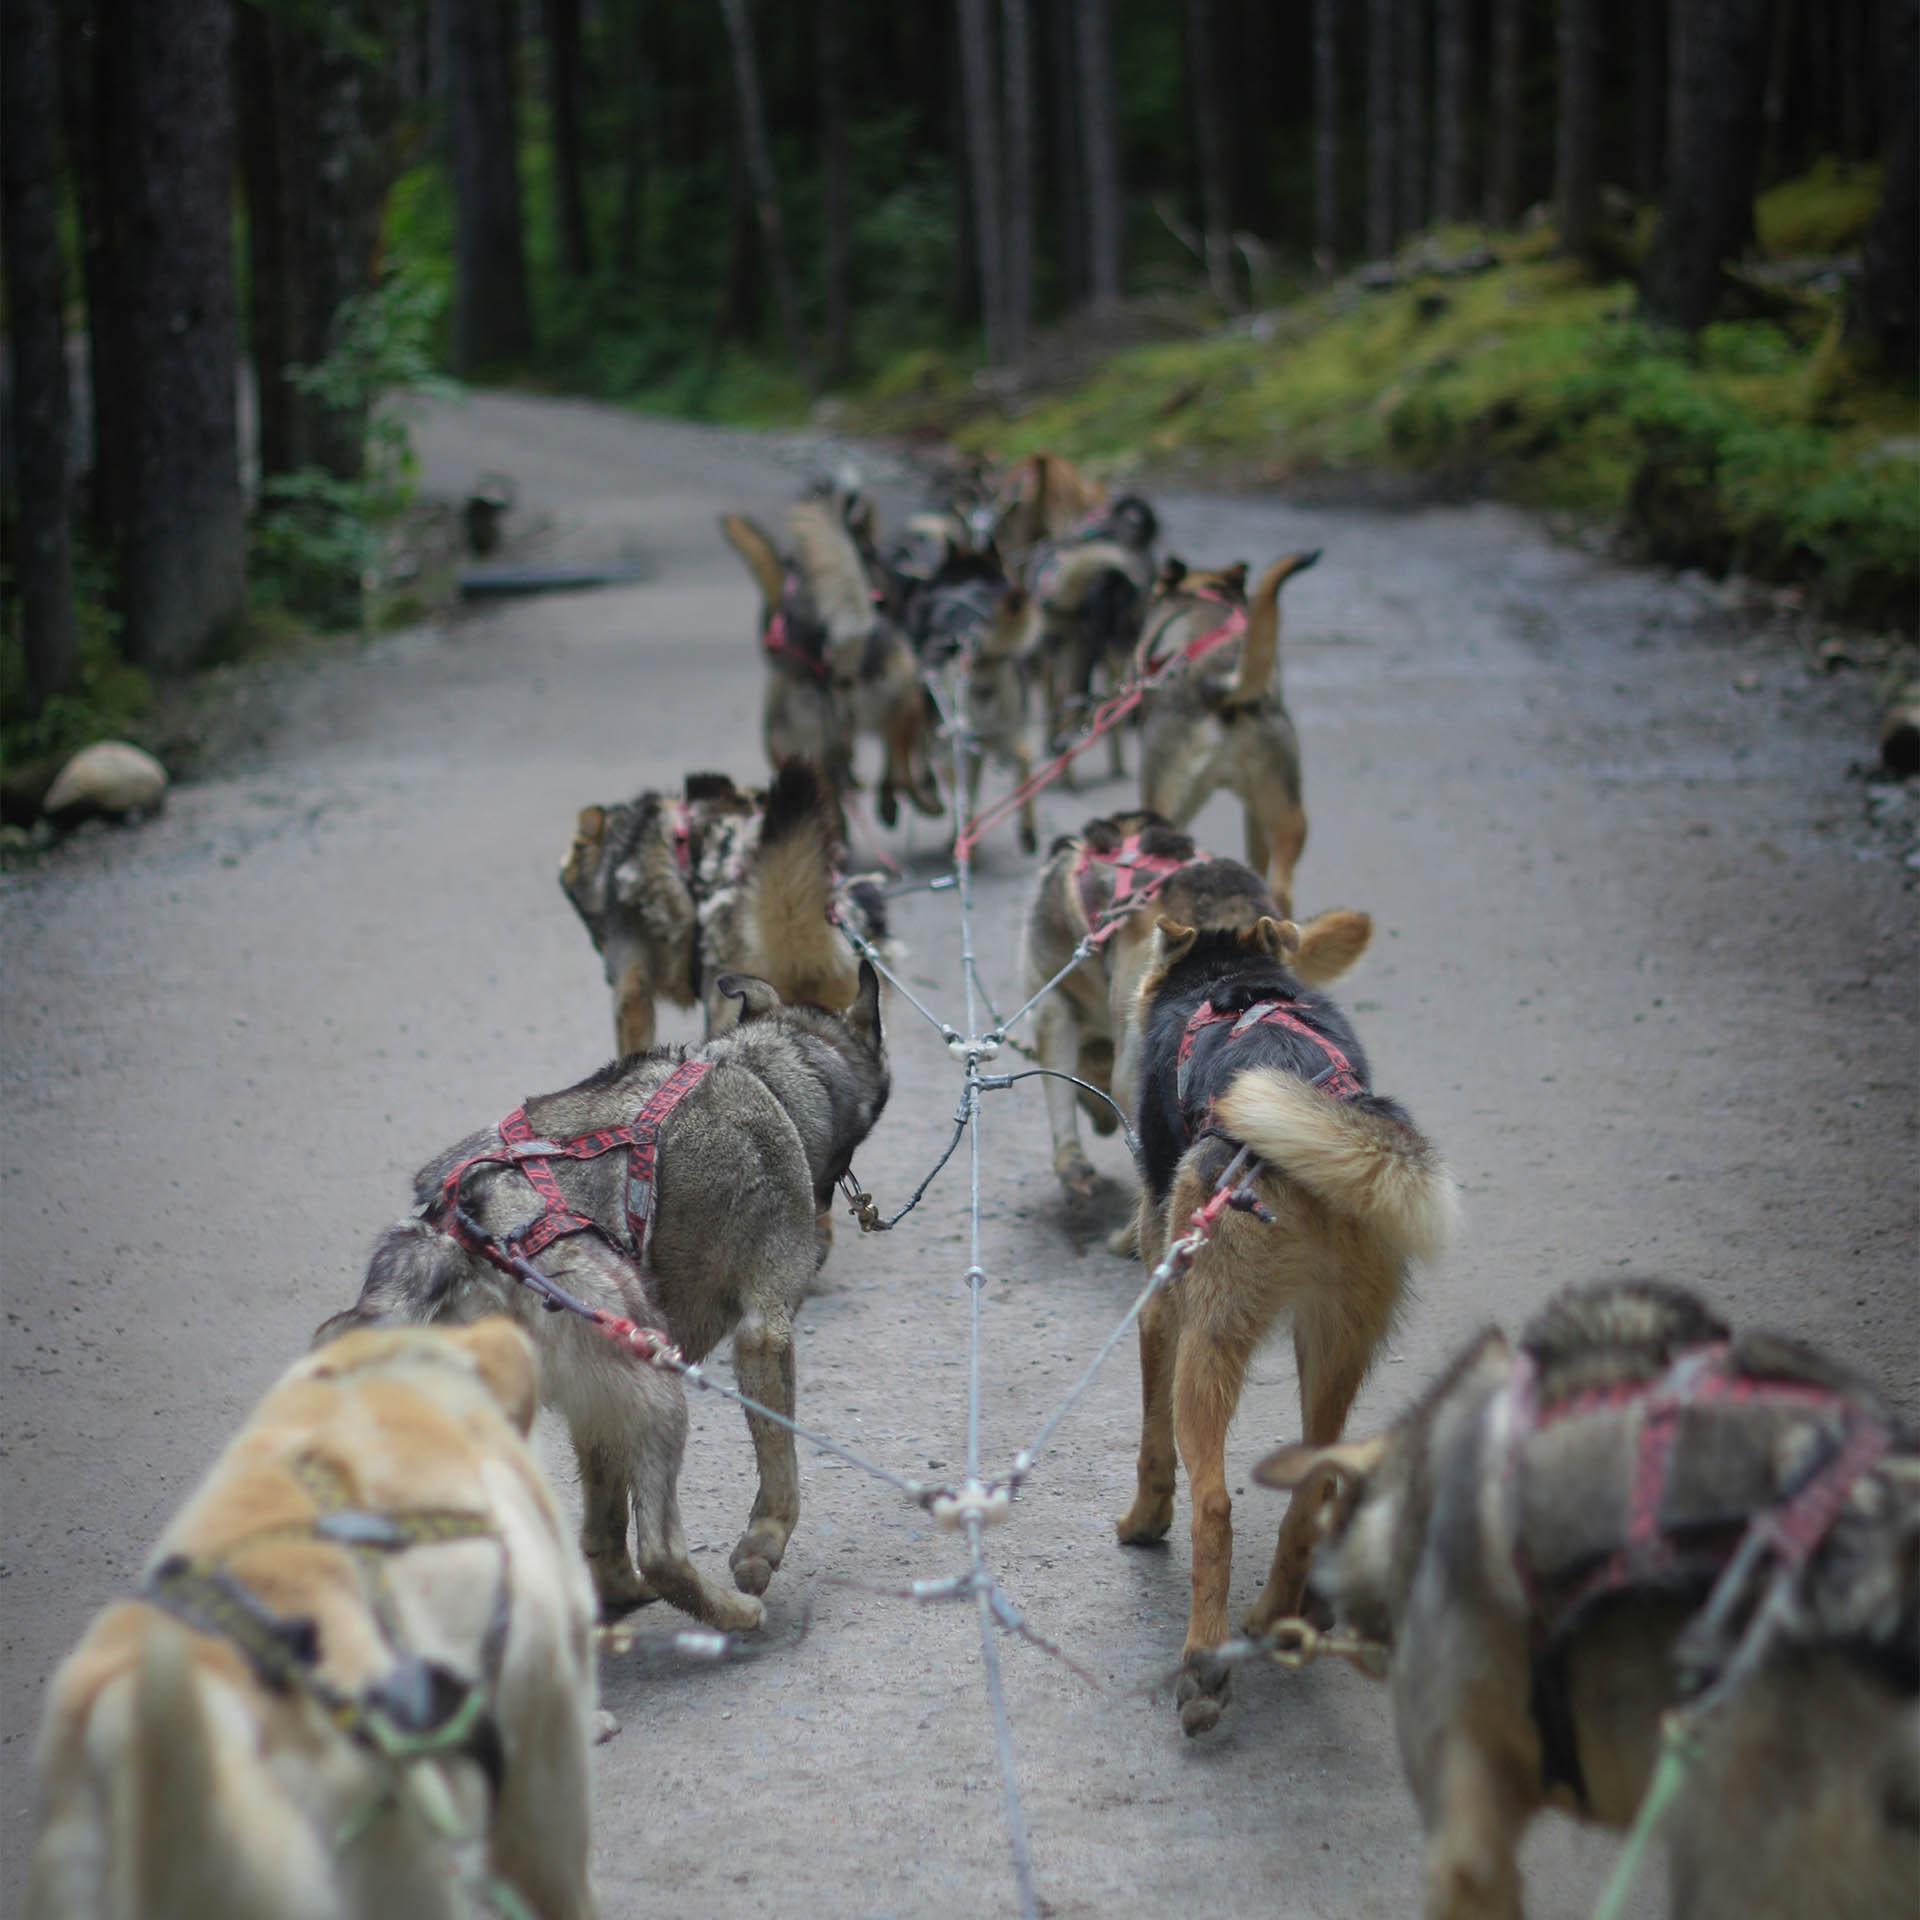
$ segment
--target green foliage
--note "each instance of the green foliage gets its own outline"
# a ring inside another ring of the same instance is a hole
[[[366,294],[344,303],[334,319],[331,350],[321,363],[289,371],[290,383],[322,408],[364,424],[363,461],[359,473],[345,478],[314,465],[266,481],[251,556],[256,596],[267,604],[293,608],[330,623],[365,619],[371,609],[367,589],[375,582],[389,533],[415,496],[418,469],[408,425],[408,403],[451,395],[458,390],[437,371],[431,344],[445,294],[431,279],[395,272]]]
[[[64,755],[103,737],[140,739],[141,726],[152,708],[153,686],[145,672],[121,659],[116,643],[120,622],[111,605],[111,581],[107,565],[91,548],[81,545],[74,555],[74,582],[81,664],[80,685],[71,693],[52,697],[38,715],[28,720],[26,660],[19,627],[20,597],[9,589],[1,598],[8,609],[4,634],[0,634],[0,713],[8,717],[0,729],[0,760],[10,766],[44,756]]]
[[[1848,164],[1826,155],[1804,174],[1775,186],[1757,198],[1755,213],[1756,231],[1764,252],[1775,258],[1834,255],[1856,249],[1864,237],[1880,195],[1882,172],[1877,165]]]

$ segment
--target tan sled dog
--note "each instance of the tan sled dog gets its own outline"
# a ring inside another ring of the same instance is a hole
[[[1034,548],[1067,536],[1102,513],[1108,504],[1108,488],[1084,475],[1065,457],[1043,452],[1019,461],[1000,481],[995,492],[995,541],[1012,565],[1022,566]]]
[[[39,1748],[42,1818],[26,1902],[33,1920],[341,1920],[392,1914],[449,1920],[494,1907],[506,1888],[543,1920],[589,1920],[589,1751],[594,1713],[591,1584],[556,1501],[525,1442],[538,1398],[533,1345],[508,1321],[493,1319],[456,1333],[413,1329],[357,1333],[299,1360],[269,1393],[159,1541],[136,1596],[109,1605],[53,1679]]]
[[[1307,834],[1298,740],[1278,685],[1279,589],[1288,578],[1314,564],[1318,553],[1289,555],[1269,568],[1248,597],[1244,565],[1212,573],[1189,572],[1179,560],[1167,561],[1146,614],[1138,658],[1143,669],[1178,655],[1187,656],[1154,688],[1143,705],[1141,804],[1185,826],[1215,791],[1232,790],[1244,808],[1247,864],[1265,872],[1281,908],[1290,910],[1293,877]]]
[[[1664,1822],[1675,1920],[1869,1920],[1916,1910],[1920,1881],[1920,1440],[1866,1381],[1795,1342],[1757,1332],[1736,1337],[1692,1295],[1653,1281],[1626,1281],[1567,1291],[1547,1306],[1513,1345],[1495,1331],[1472,1343],[1384,1438],[1280,1451],[1255,1470],[1262,1484],[1290,1488],[1317,1535],[1310,1590],[1348,1637],[1386,1654],[1402,1760],[1426,1830],[1424,1911],[1429,1920],[1518,1920],[1520,1839],[1536,1811],[1554,1805],[1616,1830],[1631,1823],[1655,1769],[1665,1711],[1725,1682],[1719,1704],[1700,1714],[1692,1762]]]
[[[1345,1017],[1291,970],[1301,939],[1293,923],[1264,918],[1245,931],[1203,932],[1161,917],[1131,1014],[1141,1036],[1139,1129],[1146,1173],[1139,1228],[1142,1264],[1151,1272],[1176,1233],[1207,1203],[1242,1146],[1257,1158],[1252,1194],[1269,1217],[1226,1211],[1184,1278],[1152,1299],[1139,1321],[1144,1411],[1136,1500],[1118,1527],[1123,1544],[1148,1545],[1163,1539],[1173,1520],[1176,1444],[1192,1498],[1192,1602],[1178,1697],[1183,1727],[1191,1736],[1218,1723],[1228,1679],[1205,1655],[1227,1639],[1232,1540],[1224,1445],[1248,1365],[1261,1341],[1283,1316],[1291,1321],[1305,1431],[1316,1445],[1333,1442],[1400,1304],[1409,1262],[1433,1257],[1450,1235],[1456,1206],[1453,1181],[1402,1109],[1373,1092],[1367,1061]],[[1313,1537],[1302,1511],[1283,1525],[1266,1585],[1245,1621],[1254,1634],[1297,1608]]]
[[[1244,930],[1280,913],[1262,877],[1235,860],[1214,860],[1157,814],[1132,811],[1099,818],[1053,844],[1030,903],[1023,938],[1027,992],[1037,992],[1069,963],[1083,939],[1096,939],[1099,946],[1042,1001],[1035,1015],[1040,1063],[1056,1074],[1069,1073],[1112,1096],[1130,1117],[1135,1113],[1139,1031],[1130,1018],[1160,912],[1205,931]],[[1097,1180],[1078,1134],[1078,1114],[1083,1109],[1099,1134],[1114,1132],[1115,1116],[1106,1102],[1051,1077],[1044,1083],[1056,1173],[1070,1199],[1085,1199]],[[1291,970],[1304,985],[1323,986],[1343,975],[1363,954],[1372,935],[1369,915],[1333,908],[1303,925]],[[1134,1252],[1132,1220],[1114,1251]]]

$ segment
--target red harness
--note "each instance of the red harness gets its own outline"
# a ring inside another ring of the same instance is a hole
[[[1153,648],[1173,621],[1168,619],[1151,638],[1144,638],[1135,659],[1141,677],[1158,676],[1177,660],[1186,666],[1195,664],[1244,634],[1248,625],[1244,607],[1229,605],[1219,595],[1209,592],[1195,595],[1197,599],[1227,606],[1228,610],[1221,622],[1184,643],[1177,654],[1157,660],[1153,659]]]
[[[1117,848],[1105,853],[1083,843],[1071,875],[1089,926],[1092,946],[1103,946],[1127,916],[1156,897],[1173,874],[1208,857],[1197,854],[1189,858],[1167,854],[1149,854],[1142,850],[1142,834],[1128,834]],[[1092,878],[1094,867],[1113,868],[1113,893],[1104,908],[1097,904],[1097,889]]]
[[[762,645],[770,657],[794,661],[805,667],[818,680],[824,682],[829,678],[830,668],[827,661],[806,651],[794,643],[789,634],[784,598],[799,589],[801,583],[797,575],[789,574],[784,584],[782,604],[774,609],[762,630]]]
[[[1210,1027],[1232,1022],[1225,1044],[1239,1040],[1259,1026],[1273,1025],[1309,1042],[1325,1056],[1328,1065],[1308,1082],[1334,1099],[1352,1100],[1367,1091],[1342,1048],[1309,1026],[1285,1001],[1262,1000],[1240,1012],[1216,1009],[1210,999],[1203,1002],[1186,1024],[1177,1053],[1176,1100],[1184,1115],[1193,1054],[1201,1034]]]
[[[446,1176],[427,1216],[463,1247],[518,1278],[512,1256],[528,1263],[559,1239],[586,1232],[595,1233],[619,1251],[633,1255],[644,1270],[648,1262],[652,1235],[660,1128],[675,1108],[711,1070],[712,1060],[695,1058],[684,1061],[647,1099],[631,1122],[557,1142],[535,1137],[523,1102],[498,1125],[503,1148],[482,1151],[457,1164]],[[470,1230],[463,1222],[460,1191],[468,1172],[480,1165],[514,1166],[543,1200],[543,1212],[502,1241]],[[550,1163],[557,1159],[584,1161],[621,1149],[628,1154],[625,1213],[630,1246],[623,1247],[599,1222],[568,1207]]]
[[[683,799],[672,803],[668,823],[670,839],[678,870],[683,878],[688,877],[692,870],[692,809],[690,803]]]

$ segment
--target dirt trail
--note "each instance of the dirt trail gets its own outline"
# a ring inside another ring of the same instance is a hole
[[[269,680],[260,696],[281,716],[257,759],[184,789],[150,830],[83,840],[6,884],[4,1828],[8,1905],[30,1831],[29,1747],[45,1676],[92,1609],[129,1584],[158,1525],[318,1319],[353,1295],[372,1235],[404,1207],[410,1170],[468,1128],[597,1064],[611,1038],[599,968],[553,881],[577,808],[701,766],[759,770],[752,591],[712,525],[726,506],[774,513],[817,448],[666,426],[582,405],[486,397],[429,424],[428,484],[457,491],[485,468],[514,473],[543,557],[642,561],[642,587],[503,606]],[[1345,992],[1386,1090],[1407,1102],[1465,1180],[1469,1231],[1420,1293],[1355,1422],[1388,1416],[1484,1320],[1516,1324],[1551,1286],[1623,1270],[1662,1273],[1835,1347],[1914,1406],[1915,909],[1906,846],[1847,770],[1868,735],[1860,688],[1808,678],[1785,641],[1746,630],[1704,590],[1599,563],[1494,507],[1389,516],[1193,498],[1165,502],[1174,546],[1208,560],[1324,545],[1323,564],[1288,589],[1283,673],[1305,744],[1311,828],[1299,904],[1369,907],[1380,931]],[[971,1613],[918,1609],[835,1585],[952,1573],[959,1547],[871,1484],[815,1459],[761,1660],[719,1671],[604,1670],[623,1732],[599,1754],[597,1867],[608,1915],[986,1914],[1012,1910],[1004,1830]],[[1163,1552],[1121,1551],[1110,1530],[1131,1489],[1137,1375],[1125,1347],[1062,1434],[991,1555],[1018,1605],[1107,1685],[1098,1695],[1029,1647],[1005,1645],[1012,1721],[1043,1896],[1054,1914],[1405,1915],[1417,1900],[1416,1823],[1399,1781],[1383,1697],[1347,1671],[1246,1674],[1219,1734],[1189,1745],[1154,1678],[1175,1661],[1185,1613],[1185,1517]],[[953,1472],[963,1440],[965,1191],[957,1169],[896,1235],[840,1241],[801,1326],[801,1416],[908,1471]],[[1065,1230],[1032,1086],[987,1106],[985,1455],[1002,1462],[1028,1437],[1132,1296],[1136,1272]],[[930,1032],[898,1013],[894,1102],[859,1171],[895,1204],[946,1135],[957,1074]],[[1283,1348],[1260,1360],[1229,1452],[1241,1539],[1235,1602],[1253,1593],[1278,1514],[1244,1469],[1298,1422]],[[722,1561],[750,1502],[746,1433],[729,1408],[698,1404],[683,1490],[691,1539]],[[1587,1914],[1611,1847],[1544,1822],[1528,1855],[1535,1916]],[[1011,990],[1027,868],[1008,838],[986,846],[980,897],[988,978]],[[957,1010],[951,897],[918,895],[899,914],[916,989]],[[1123,799],[1111,785],[1045,799],[1049,832]],[[1199,824],[1215,846],[1238,846],[1234,816],[1217,806]]]

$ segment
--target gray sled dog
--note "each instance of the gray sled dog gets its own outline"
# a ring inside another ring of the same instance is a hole
[[[584,1504],[582,1543],[603,1608],[616,1612],[660,1597],[722,1631],[757,1628],[763,1594],[797,1523],[800,1493],[793,1436],[750,1414],[760,1484],[748,1525],[730,1555],[736,1593],[711,1583],[687,1555],[676,1490],[688,1420],[682,1382],[623,1353],[596,1327],[569,1313],[553,1312],[491,1258],[508,1242],[538,1250],[538,1269],[587,1304],[665,1336],[694,1362],[732,1332],[735,1375],[743,1392],[791,1420],[796,1402],[792,1318],[816,1270],[815,1220],[883,1110],[889,1088],[875,973],[862,962],[857,995],[844,1014],[784,1003],[765,980],[729,974],[716,985],[740,1004],[739,1023],[696,1049],[668,1049],[619,1061],[570,1089],[530,1100],[515,1114],[446,1151],[415,1176],[416,1212],[377,1243],[358,1303],[320,1328],[320,1339],[366,1324],[468,1320],[504,1311],[533,1333],[540,1350],[543,1399],[568,1422],[580,1466]],[[606,1133],[641,1137],[645,1150],[584,1152]],[[631,1512],[639,1571],[627,1547]]]
[[[689,774],[680,795],[648,791],[621,805],[582,809],[560,882],[600,955],[613,997],[617,1048],[623,1054],[645,1051],[654,1043],[656,1001],[703,1008],[709,1033],[730,1022],[735,1004],[716,988],[724,972],[748,973],[770,981],[785,1001],[812,1001],[835,1011],[851,1005],[858,987],[857,963],[836,921],[887,951],[886,900],[873,879],[837,875],[827,797],[815,769],[799,762],[783,768],[764,795],[737,787],[725,774]]]
[[[1664,1822],[1675,1920],[1868,1920],[1915,1911],[1920,1881],[1920,1439],[1867,1381],[1794,1341],[1756,1331],[1736,1336],[1693,1295],[1654,1281],[1623,1281],[1564,1292],[1513,1343],[1488,1330],[1384,1437],[1281,1450],[1255,1469],[1261,1484],[1290,1489],[1318,1537],[1308,1584],[1314,1608],[1387,1661],[1402,1760],[1426,1830],[1426,1920],[1518,1920],[1520,1840],[1535,1812],[1552,1805],[1613,1829],[1632,1823],[1660,1756],[1662,1715],[1724,1681]]]

